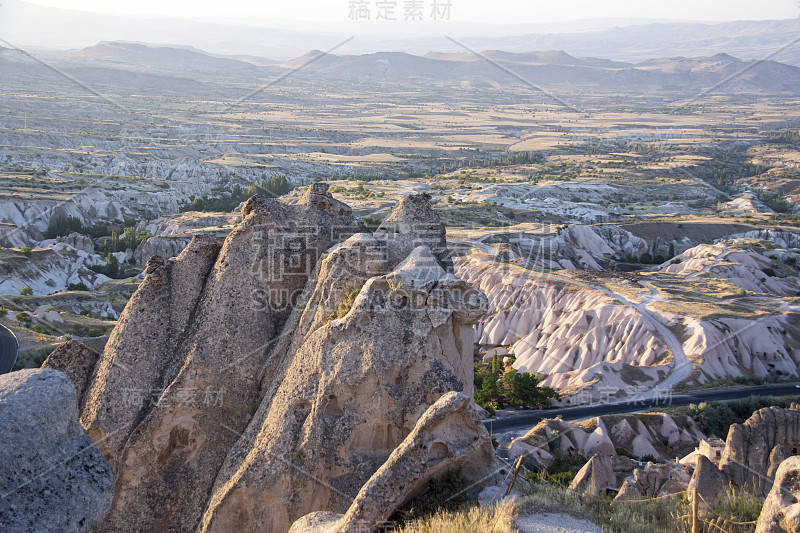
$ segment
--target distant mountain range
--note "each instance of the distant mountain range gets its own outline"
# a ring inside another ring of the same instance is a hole
[[[800,19],[768,21],[746,21],[711,24],[633,20],[578,21],[571,23],[495,26],[486,24],[406,25],[309,23],[287,29],[276,22],[260,21],[213,23],[179,19],[128,17],[67,10],[41,6],[18,0],[4,0],[0,9],[0,37],[10,43],[28,48],[75,49],[87,47],[101,41],[132,41],[158,43],[170,46],[192,46],[218,54],[275,58],[285,61],[313,49],[327,50],[350,37],[356,37],[336,52],[354,55],[386,51],[423,55],[429,52],[465,54],[468,50],[444,37],[448,35],[472,50],[500,50],[517,54],[535,50],[562,50],[574,57],[600,57],[612,60],[637,63],[649,59],[668,57],[705,57],[725,53],[744,59],[771,59],[800,67]],[[499,60],[528,63],[518,58],[495,58]],[[430,59],[442,59],[432,54]]]
[[[513,52],[498,50],[470,53],[451,53],[431,52],[423,56],[394,52],[348,55],[329,54],[316,50],[281,64],[268,58],[221,56],[190,47],[174,47],[125,42],[103,42],[77,51],[52,52],[38,56],[47,66],[18,51],[0,47],[0,75],[7,85],[24,87],[28,82],[45,89],[47,79],[63,85],[55,69],[118,94],[162,91],[166,94],[200,94],[205,93],[230,94],[230,90],[245,91],[291,72],[293,77],[305,82],[386,83],[415,86],[439,84],[469,89],[485,89],[513,86],[541,87],[557,93],[620,94],[660,97],[669,92],[670,101],[709,91],[715,94],[800,96],[800,68],[774,61],[743,60],[724,53],[703,57],[677,57],[650,59],[635,63],[588,57],[575,57],[563,51]]]
[[[243,76],[257,76],[265,74],[260,66],[278,63],[278,61],[261,58],[257,65],[241,58],[217,56],[189,46],[181,47],[159,46],[128,42],[101,42],[96,45],[72,52],[46,54],[45,57],[78,64],[137,70],[145,72],[188,75],[205,74],[221,74]]]
[[[478,53],[429,53],[423,57],[403,53],[389,52],[359,55],[332,55],[315,50],[279,66],[289,69],[300,69],[296,75],[327,80],[372,81],[434,80],[458,82],[469,82],[471,86],[519,85],[526,82],[558,92],[562,90],[630,94],[647,94],[664,91],[695,94],[713,88],[715,93],[730,94],[800,95],[800,68],[772,61],[741,60],[726,54],[695,58],[678,57],[649,60],[635,64],[596,58],[576,58],[562,51],[514,53],[492,50]]]

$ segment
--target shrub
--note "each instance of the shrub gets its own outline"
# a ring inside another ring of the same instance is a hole
[[[50,239],[67,235],[74,232],[82,233],[83,229],[83,224],[80,218],[60,215],[51,218],[48,228],[43,234],[46,239]]]
[[[33,294],[33,290],[31,287],[25,286],[20,288],[20,295],[31,295]]]
[[[90,318],[92,316],[90,311],[88,310],[82,310],[81,312],[80,310],[80,315],[85,317],[89,317]]]
[[[559,472],[554,474],[549,477],[550,481],[557,483],[565,487],[568,487],[576,476],[576,473],[571,471],[567,471],[565,472]]]
[[[361,219],[362,222],[366,227],[369,231],[373,232],[377,230],[382,222],[381,219],[370,217],[368,216]]]
[[[89,288],[82,282],[80,282],[76,284],[70,283],[67,288],[68,291],[89,291]]]
[[[19,252],[27,257],[31,257],[32,253],[32,248],[30,247],[22,247]]]
[[[30,326],[32,322],[31,316],[24,312],[20,312],[15,315],[15,318],[17,322],[26,327],[30,327]]]
[[[335,320],[339,319],[345,316],[350,310],[360,290],[351,290],[345,294],[336,311],[327,316],[328,321]]]
[[[707,433],[712,433],[721,438],[726,438],[730,425],[737,423],[742,423],[746,420],[756,411],[762,408],[781,404],[771,397],[752,396],[727,402],[703,402],[699,404],[690,404],[687,414],[697,422],[701,430]],[[763,378],[752,377],[748,380],[763,383]]]
[[[102,327],[100,327],[89,330],[87,336],[92,337],[99,337],[105,334],[108,328],[100,326]]]
[[[23,352],[20,352],[18,359],[14,365],[13,369],[14,371],[26,368],[39,368],[55,348],[55,346],[44,346],[44,347]]]
[[[8,312],[8,311],[5,307],[1,306],[0,307],[0,318],[7,316]]]

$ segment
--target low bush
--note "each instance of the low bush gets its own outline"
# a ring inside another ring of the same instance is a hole
[[[725,438],[731,425],[735,423],[742,423],[746,420],[756,411],[762,408],[778,405],[785,406],[786,402],[781,402],[772,397],[750,396],[751,397],[725,402],[703,402],[699,404],[690,404],[687,414],[697,422],[701,430],[707,434],[711,433],[721,438]]]
[[[96,328],[89,330],[89,331],[87,335],[89,337],[99,337],[103,335],[107,332],[107,328],[102,326],[97,328]]]

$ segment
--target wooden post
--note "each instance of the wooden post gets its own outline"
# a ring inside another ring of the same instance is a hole
[[[522,466],[524,456],[521,455],[518,460],[512,478],[504,496],[508,496],[512,489],[516,479]]]
[[[696,487],[692,491],[692,533],[699,533],[698,506],[698,497]]]

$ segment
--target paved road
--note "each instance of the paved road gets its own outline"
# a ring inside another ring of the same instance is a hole
[[[512,413],[504,412],[496,419],[492,421],[484,421],[485,426],[495,433],[525,430],[533,427],[544,418],[553,418],[560,414],[564,420],[575,420],[593,417],[601,415],[633,413],[645,411],[651,407],[656,407],[668,405],[680,406],[707,401],[730,400],[748,397],[752,395],[765,396],[783,396],[796,394],[800,397],[800,390],[794,384],[772,384],[755,387],[743,387],[705,391],[660,400],[648,399],[631,403],[620,403],[582,406],[562,409],[539,411],[516,411]]]
[[[4,374],[11,371],[18,355],[18,343],[16,338],[11,331],[4,326],[0,325],[0,374]]]

